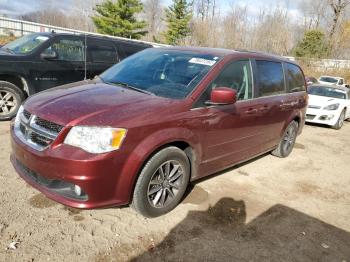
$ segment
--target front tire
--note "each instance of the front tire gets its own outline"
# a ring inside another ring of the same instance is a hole
[[[297,135],[299,126],[297,122],[296,121],[292,121],[287,127],[284,133],[280,142],[277,147],[273,152],[272,150],[272,155],[282,158],[288,157],[292,151],[293,150]]]
[[[344,124],[345,118],[345,110],[343,110],[338,119],[336,124],[333,126],[331,127],[336,130],[340,130]]]
[[[173,209],[180,203],[188,185],[190,176],[190,162],[185,152],[176,147],[169,147],[160,151],[148,160],[141,172],[136,183],[133,196],[132,204],[131,204],[134,209],[145,217],[157,217],[169,212]]]
[[[0,121],[7,120],[9,120],[16,116],[18,110],[25,98],[24,94],[23,94],[22,90],[15,85],[11,83],[4,81],[0,81]]]

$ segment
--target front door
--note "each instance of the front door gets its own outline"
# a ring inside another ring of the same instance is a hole
[[[35,69],[33,73],[36,92],[57,86],[79,81],[83,80],[85,75],[84,50],[84,42],[81,37],[69,36],[58,36],[53,39],[49,47],[44,50],[43,53],[52,53],[52,51],[56,52],[57,56],[56,58],[48,59],[41,58],[41,66]]]
[[[251,62],[248,60],[241,60],[232,62],[226,66],[218,76],[209,86],[196,105],[194,112],[200,116],[205,132],[202,139],[203,149],[199,174],[201,177],[246,159],[261,152],[261,146],[265,143],[264,124],[265,115],[270,111],[271,107],[263,108],[258,101],[253,99],[253,83]],[[209,107],[205,106],[205,101],[210,100],[210,91],[217,87],[228,87],[236,90],[238,101],[232,105],[223,105]]]

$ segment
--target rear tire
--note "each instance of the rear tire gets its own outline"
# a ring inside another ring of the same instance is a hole
[[[9,120],[16,116],[18,110],[25,98],[25,96],[21,89],[19,88],[15,85],[9,82],[4,81],[0,81],[0,121],[7,120]]]
[[[338,119],[336,124],[333,126],[331,127],[336,130],[340,130],[344,124],[345,118],[345,110],[343,110]]]
[[[282,158],[288,157],[292,151],[296,140],[299,125],[296,121],[292,121],[287,127],[283,135],[281,140],[276,149],[272,151],[272,155]]]
[[[185,152],[176,147],[169,147],[160,151],[148,160],[141,172],[136,183],[134,190],[133,198],[131,206],[139,213],[146,217],[156,217],[169,212],[177,206],[182,199],[188,185],[190,176],[190,162]]]

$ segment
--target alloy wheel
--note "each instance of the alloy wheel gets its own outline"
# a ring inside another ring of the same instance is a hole
[[[291,126],[287,131],[283,139],[283,144],[282,146],[285,152],[289,152],[292,148],[296,137],[296,129]]]
[[[152,176],[148,186],[147,195],[148,200],[151,205],[156,208],[163,208],[169,205],[176,197],[180,189],[183,185],[184,173],[183,169],[179,162],[174,160],[171,160],[164,163],[160,166],[158,168]]]
[[[2,90],[2,92],[0,89],[0,115],[7,115],[11,114],[15,109],[16,111],[17,104],[17,100],[15,96],[12,92]]]

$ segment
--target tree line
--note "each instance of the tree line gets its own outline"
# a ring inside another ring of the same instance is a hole
[[[224,10],[219,5],[219,0],[173,0],[169,6],[164,7],[164,0],[90,0],[91,8],[78,15],[69,15],[55,11],[50,14],[50,10],[41,11],[41,15],[35,14],[28,14],[23,18],[27,20],[74,28],[83,30],[96,31],[100,33],[136,39],[141,39],[174,45],[187,45],[217,47],[233,49],[247,49],[274,53],[280,55],[293,55],[298,57],[317,58],[337,58],[350,59],[350,0],[313,0],[301,1],[294,16],[280,1],[274,6],[258,10],[248,5],[233,4]],[[88,1],[76,0],[75,4],[81,6],[78,10],[85,10]]]

